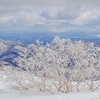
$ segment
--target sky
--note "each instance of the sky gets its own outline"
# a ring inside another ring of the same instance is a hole
[[[75,31],[79,32],[84,31],[84,32],[93,33],[100,32],[100,0],[0,0],[0,33],[4,32],[8,33],[13,32],[25,33],[24,32],[28,33],[30,32],[34,33],[39,32],[44,33],[42,32],[60,33],[66,32],[66,33],[70,31]]]

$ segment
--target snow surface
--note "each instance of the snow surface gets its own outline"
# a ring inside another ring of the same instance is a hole
[[[8,90],[10,89],[6,87],[4,81],[5,83],[4,79],[5,81],[5,75],[1,81],[0,79],[0,100],[100,100],[100,91],[94,92],[74,92],[65,94],[61,93],[53,94],[41,92],[37,91],[34,87],[34,90],[25,90],[27,91],[21,90]]]
[[[100,100],[100,99],[98,99],[100,92],[96,92],[84,93],[75,93],[61,94],[47,95],[48,94],[44,95],[37,95],[21,93],[20,92],[18,93],[1,93],[0,96],[0,100],[89,100],[93,98],[95,100]]]

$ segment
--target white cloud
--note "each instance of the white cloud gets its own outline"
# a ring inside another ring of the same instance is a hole
[[[8,31],[9,30],[16,30],[20,31],[25,30],[30,31],[44,31],[59,32],[63,32],[71,30],[83,30],[83,29],[87,31],[88,30],[95,29],[93,25],[95,25],[95,27],[99,27],[100,25],[100,20],[99,22],[100,16],[100,0],[62,0],[41,0],[8,0],[0,0],[0,29],[2,28]],[[99,28],[95,28],[98,30],[99,30]],[[88,29],[87,27],[88,24]]]
[[[4,16],[5,17],[0,17],[0,24],[5,24],[9,22],[9,18]]]
[[[81,12],[77,19],[76,20],[76,24],[82,25],[88,23],[88,20],[90,20],[92,15],[91,12],[92,11],[88,11],[84,12]]]

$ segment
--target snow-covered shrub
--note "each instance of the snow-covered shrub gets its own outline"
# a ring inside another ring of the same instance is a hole
[[[34,85],[34,84],[42,91],[48,91],[52,93],[53,93],[53,88],[54,88],[58,91],[60,91],[66,93],[73,91],[73,82],[77,83],[76,84],[75,86],[77,91],[80,91],[80,84],[83,82],[85,82],[87,86],[88,89],[92,91],[96,90],[99,86],[99,84],[95,85],[94,81],[95,81],[99,80],[100,74],[100,47],[94,45],[94,43],[87,43],[83,41],[74,41],[74,42],[69,39],[60,39],[59,37],[55,37],[53,41],[50,43],[45,44],[47,45],[42,45],[42,43],[38,41],[37,40],[37,45],[31,44],[26,47],[17,47],[20,48],[19,57],[14,59],[14,63],[15,61],[19,67],[18,67],[17,71],[13,73],[15,75],[16,73],[16,77],[13,77],[15,81],[17,79],[18,82],[17,83],[22,81],[22,84],[23,82],[25,88],[29,88],[25,82],[25,80],[28,80],[31,84],[31,86],[30,87]],[[40,80],[33,79],[36,78]],[[30,80],[31,78],[31,82]]]
[[[4,67],[4,72],[6,77],[5,82],[5,84],[8,88],[13,89],[19,90],[19,89],[23,90],[27,90],[34,87],[36,85],[34,81],[34,76],[30,74],[32,74],[33,73],[28,73],[25,71],[17,69],[19,68],[14,68],[11,66],[12,67],[8,66],[10,67]]]

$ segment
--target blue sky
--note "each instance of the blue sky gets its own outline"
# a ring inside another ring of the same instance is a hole
[[[0,33],[4,32],[8,33],[13,32],[18,32],[20,33],[29,32],[27,33],[31,32],[35,33],[36,32],[44,32],[59,33],[73,31],[82,31],[90,33],[95,33],[100,32],[100,0],[0,0]]]

